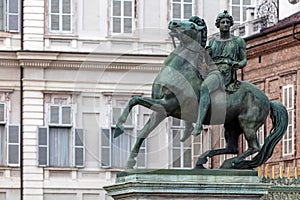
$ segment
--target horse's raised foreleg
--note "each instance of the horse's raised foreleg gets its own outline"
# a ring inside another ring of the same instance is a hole
[[[183,142],[188,138],[190,137],[192,132],[194,128],[192,123],[190,122],[185,121],[185,128],[183,137],[179,140],[182,142]]]
[[[125,123],[128,116],[130,112],[135,105],[140,105],[150,109],[154,111],[159,113],[159,114],[167,116],[166,108],[167,109],[172,109],[168,107],[176,104],[176,98],[168,99],[168,101],[167,101],[164,99],[154,99],[141,97],[135,96],[137,97],[133,97],[129,102],[121,115],[118,120],[116,126],[114,137],[118,137],[120,135],[124,132],[124,128],[123,124]]]
[[[149,134],[162,120],[166,118],[166,116],[164,115],[162,115],[156,112],[153,112],[150,117],[146,124],[145,124],[143,128],[140,132],[137,137],[137,140],[132,150],[131,151],[130,156],[127,162],[127,168],[133,168],[133,167],[136,163],[135,157],[136,158],[139,152],[140,148],[142,144]]]

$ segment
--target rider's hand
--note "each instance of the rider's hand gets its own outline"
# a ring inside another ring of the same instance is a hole
[[[233,61],[231,64],[232,68],[234,68],[236,70],[240,69],[240,67],[239,62]]]
[[[212,54],[212,50],[210,46],[207,46],[205,49],[207,53],[207,54],[211,56]]]

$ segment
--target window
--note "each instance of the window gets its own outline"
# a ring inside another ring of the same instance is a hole
[[[134,17],[135,1],[133,0],[111,0],[111,33],[114,34],[129,34],[133,33],[134,27]]]
[[[282,96],[283,101],[283,105],[287,107],[286,108],[288,113],[288,124],[287,131],[283,138],[283,155],[293,155],[294,149],[294,90],[293,85],[288,85],[283,87],[283,98]]]
[[[170,134],[172,135],[170,136],[171,142],[170,140],[171,148],[171,158],[172,162],[171,164],[172,168],[191,168],[192,166],[192,154],[191,137],[187,138],[185,142],[181,142],[180,140],[183,136],[185,127],[184,122],[184,121],[174,118],[171,118]]]
[[[83,129],[74,128],[72,121],[72,106],[64,104],[69,100],[60,98],[53,98],[54,103],[65,103],[63,104],[52,104],[48,105],[48,126],[42,127],[38,127],[38,165],[41,166],[66,167],[74,166],[75,167],[84,167],[85,161],[85,134]]]
[[[6,166],[19,167],[20,163],[20,134],[19,125],[10,125],[6,124],[7,116],[6,117],[7,112],[6,109],[7,111],[6,103],[0,103],[0,166]]]
[[[85,150],[84,137],[84,129],[77,129],[73,130],[73,133],[71,137],[71,128],[43,127],[38,127],[38,162],[39,166],[67,167],[71,166],[71,156],[72,154],[73,160],[72,166],[77,167],[84,167]],[[70,147],[72,144],[73,150],[71,154],[70,150]],[[70,139],[73,138],[73,140]]]
[[[194,15],[194,0],[172,0],[170,1],[171,15],[171,20],[186,20],[190,18],[190,17]]]
[[[49,30],[50,33],[72,33],[73,31],[72,27],[73,21],[73,9],[72,4],[73,6],[73,1],[71,0],[49,0],[48,10]]]
[[[246,9],[249,7],[253,7],[254,3],[253,0],[230,0],[231,12],[234,19],[234,21],[236,24],[240,24],[246,21],[247,18],[246,13]]]
[[[20,23],[20,19],[19,15],[20,11],[20,0],[0,0],[0,31],[19,32]]]
[[[50,126],[72,126],[72,111],[71,106],[67,105],[50,105],[49,108],[49,122],[48,122]]]

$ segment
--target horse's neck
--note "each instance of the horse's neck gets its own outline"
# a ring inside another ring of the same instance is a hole
[[[194,50],[195,49],[190,48],[187,46],[179,45],[174,51],[174,53],[178,55],[186,60],[192,64],[190,65],[192,65],[200,70],[201,70],[202,66],[203,56],[203,52],[202,50],[198,51]]]

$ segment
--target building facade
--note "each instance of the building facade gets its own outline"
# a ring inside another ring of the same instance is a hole
[[[225,9],[232,12],[237,22],[243,24],[248,16],[256,17],[258,1],[233,1],[187,0],[150,1],[122,0],[85,1],[77,0],[0,0],[0,153],[0,199],[7,200],[19,199],[34,200],[61,200],[72,198],[80,200],[99,199],[109,199],[101,187],[114,183],[116,173],[124,168],[130,150],[138,132],[149,118],[151,111],[139,106],[135,108],[125,124],[126,133],[116,140],[112,137],[116,125],[116,121],[129,99],[133,96],[151,97],[151,84],[158,73],[166,57],[174,49],[167,30],[168,22],[173,19],[180,20],[186,19],[192,15],[197,15],[205,19],[211,35],[217,31],[214,23],[216,15]],[[206,150],[225,145],[221,127],[205,127],[202,136],[188,139],[186,143],[178,142],[185,128],[182,121],[170,118],[162,122],[150,135],[141,149],[137,166],[141,168],[192,168],[198,156]],[[217,166],[211,161],[208,165],[212,167]],[[288,92],[290,86],[285,85]],[[248,10],[249,15],[244,14]]]

